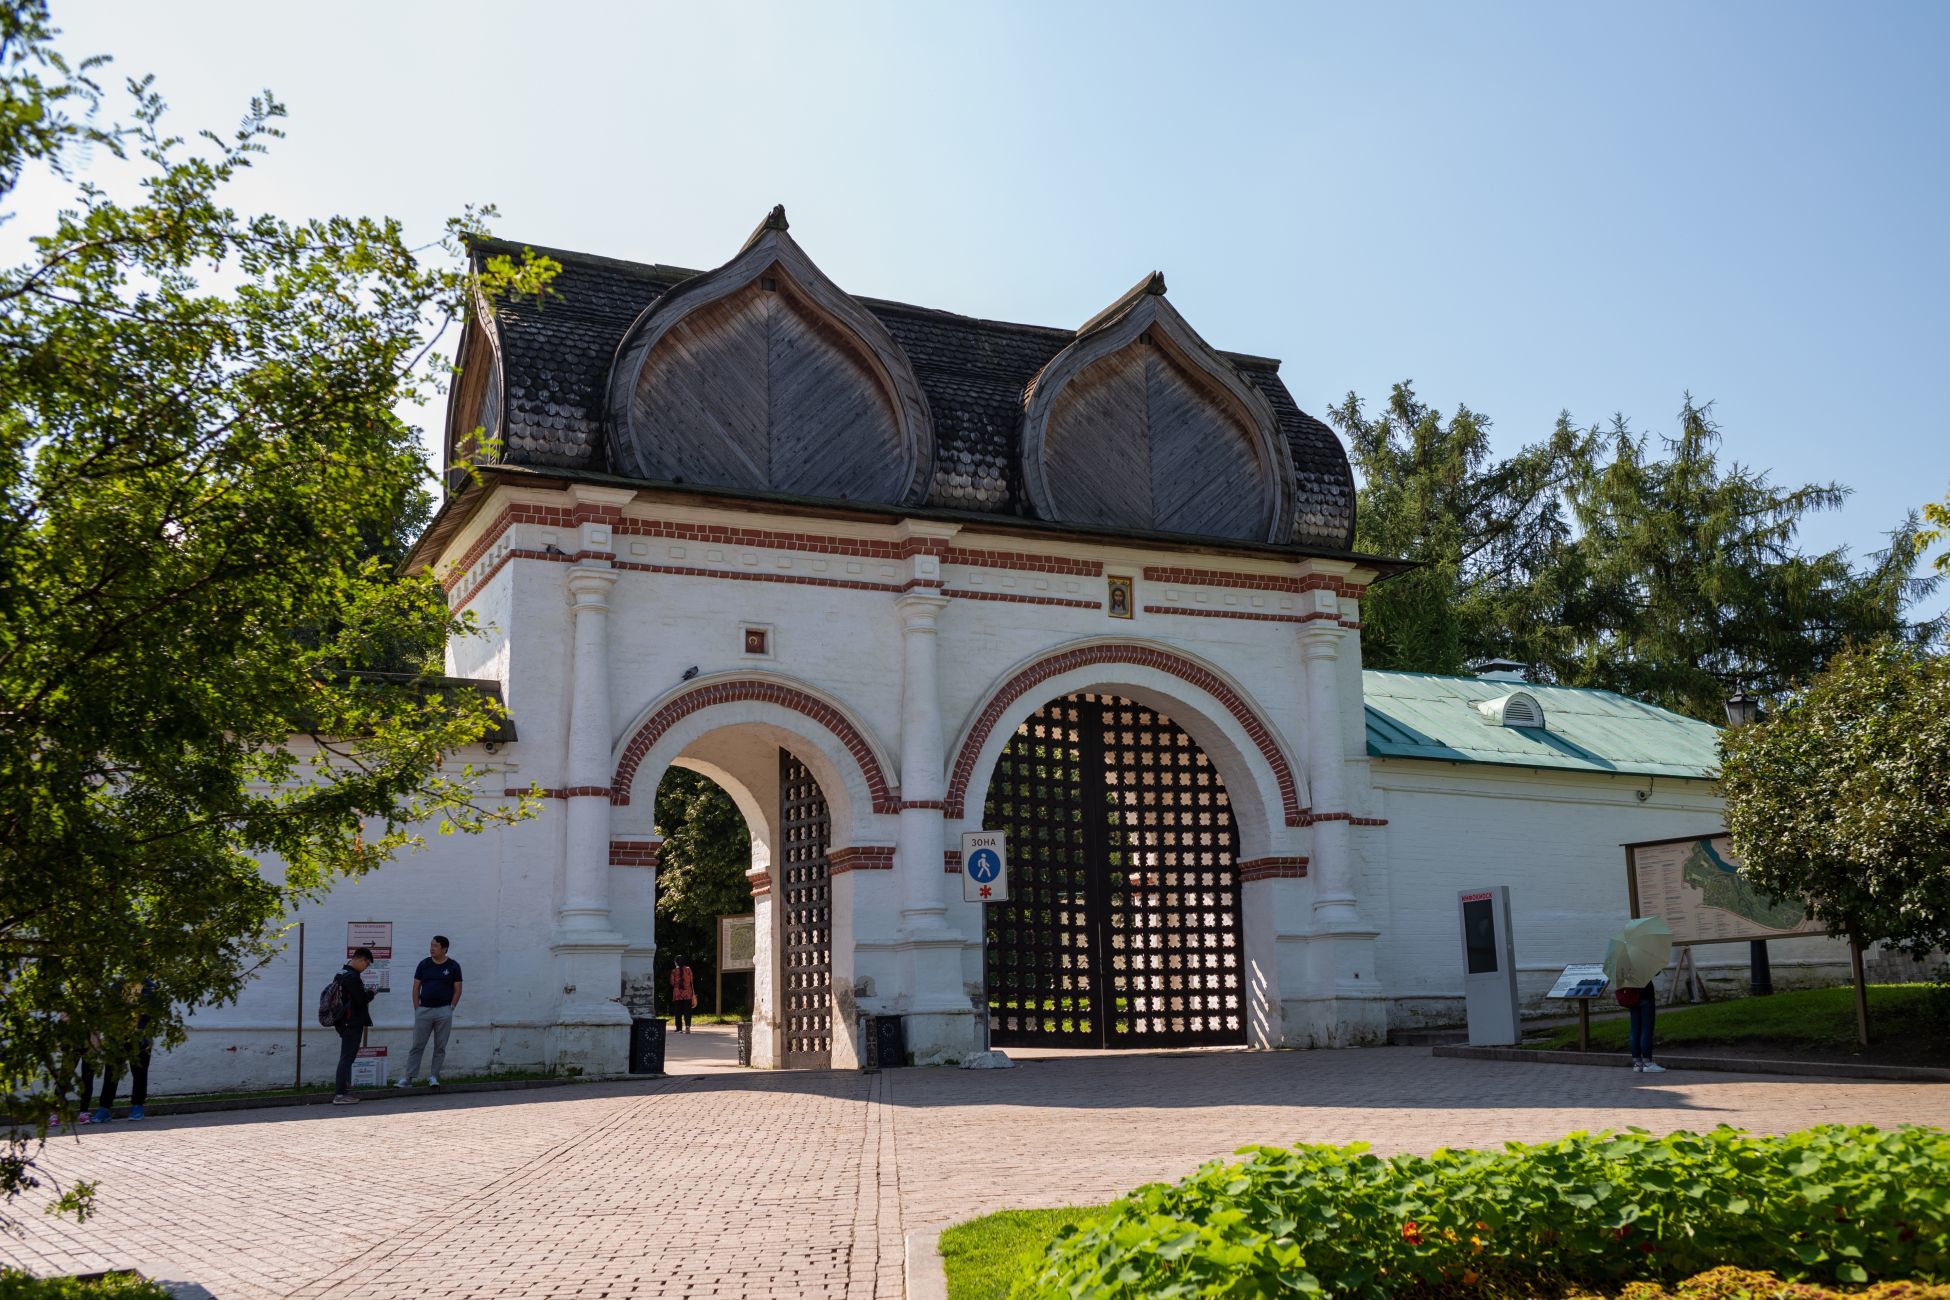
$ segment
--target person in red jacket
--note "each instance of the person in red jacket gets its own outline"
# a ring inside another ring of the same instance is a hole
[[[689,1032],[692,1014],[696,1003],[695,981],[692,969],[682,955],[676,957],[670,974],[672,1017],[677,1032]]]

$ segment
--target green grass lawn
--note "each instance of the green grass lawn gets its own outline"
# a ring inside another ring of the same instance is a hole
[[[41,1278],[8,1268],[0,1268],[0,1300],[169,1300],[170,1293],[159,1285],[144,1280],[132,1273],[116,1273],[92,1281],[65,1277]]]
[[[1847,986],[1784,992],[1767,997],[1751,997],[1696,1006],[1659,1006],[1655,1026],[1655,1048],[1757,1040],[1779,1043],[1785,1048],[1847,1053],[1857,1048],[1853,989]],[[1924,1046],[1923,1009],[1934,990],[1927,984],[1873,985],[1868,988],[1871,1037],[1879,1047],[1912,1042],[1920,1049]],[[1590,1040],[1593,1049],[1625,1051],[1629,1021],[1622,1016],[1591,1025]],[[1579,1039],[1575,1025],[1554,1030],[1549,1037],[1525,1041],[1524,1047],[1574,1050]]]
[[[939,1241],[945,1267],[950,1300],[1003,1300],[1018,1281],[1028,1276],[1042,1259],[1049,1244],[1064,1227],[1084,1224],[1102,1216],[1108,1207],[1070,1207],[1066,1208],[999,1212],[945,1230]]]

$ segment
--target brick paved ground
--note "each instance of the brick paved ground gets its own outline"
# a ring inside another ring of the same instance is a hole
[[[1636,1124],[1658,1131],[1729,1124],[1774,1131],[1830,1121],[1950,1123],[1950,1087],[1676,1073],[1649,1080],[1622,1070],[1438,1060],[1419,1048],[1340,1052],[1096,1057],[1029,1061],[1014,1071],[754,1074],[699,1059],[666,1081],[593,1085],[543,1092],[381,1101],[354,1109],[199,1116],[87,1131],[52,1152],[59,1173],[101,1179],[104,1210],[83,1227],[29,1213],[25,1237],[0,1241],[0,1258],[46,1272],[134,1265],[155,1276],[200,1281],[223,1300],[268,1298],[749,1296],[898,1297],[902,1235],[998,1208],[1100,1201],[1143,1181],[1176,1177],[1247,1142],[1367,1140],[1383,1151],[1546,1138],[1578,1128]],[[725,1056],[708,1031],[678,1053]]]

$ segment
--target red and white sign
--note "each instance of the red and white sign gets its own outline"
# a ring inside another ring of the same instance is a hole
[[[351,1081],[353,1087],[386,1087],[388,1070],[387,1048],[383,1046],[369,1046],[358,1049],[353,1063]]]
[[[388,921],[347,922],[346,955],[348,961],[356,948],[364,947],[372,951],[373,961],[360,977],[369,990],[390,991],[390,962],[393,945],[393,923]]]

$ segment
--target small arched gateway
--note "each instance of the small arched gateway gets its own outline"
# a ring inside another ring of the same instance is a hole
[[[450,935],[468,982],[450,1070],[551,1064],[620,1071],[631,1017],[655,986],[656,783],[672,764],[701,771],[729,791],[751,830],[758,1065],[856,1065],[866,1016],[899,1017],[913,1061],[959,1061],[988,1043],[1338,1045],[1380,1041],[1390,1025],[1454,1019],[1461,1001],[1452,909],[1455,888],[1513,883],[1526,996],[1548,989],[1551,963],[1586,960],[1627,906],[1617,845],[1718,829],[1710,728],[1591,691],[1362,672],[1361,600],[1398,562],[1352,552],[1355,485],[1337,437],[1297,407],[1273,359],[1215,348],[1169,303],[1162,276],[1149,275],[1077,329],[1015,325],[851,295],[823,274],[775,210],[720,268],[703,272],[548,250],[562,268],[545,299],[503,301],[466,324],[444,447],[451,491],[412,557],[482,629],[450,645],[448,672],[491,683],[511,710],[515,735],[454,759],[488,772],[487,793],[543,791],[541,816],[480,838],[441,839],[303,910],[315,952],[350,922],[392,921],[401,983],[432,932]],[[295,963],[287,957],[232,1006],[201,1015],[172,1077],[239,1087],[287,1081]],[[1018,892],[1006,909],[963,902],[961,834],[1009,830]],[[381,1003],[378,1042],[405,1028],[404,998]],[[477,260],[523,249],[481,242]]]

